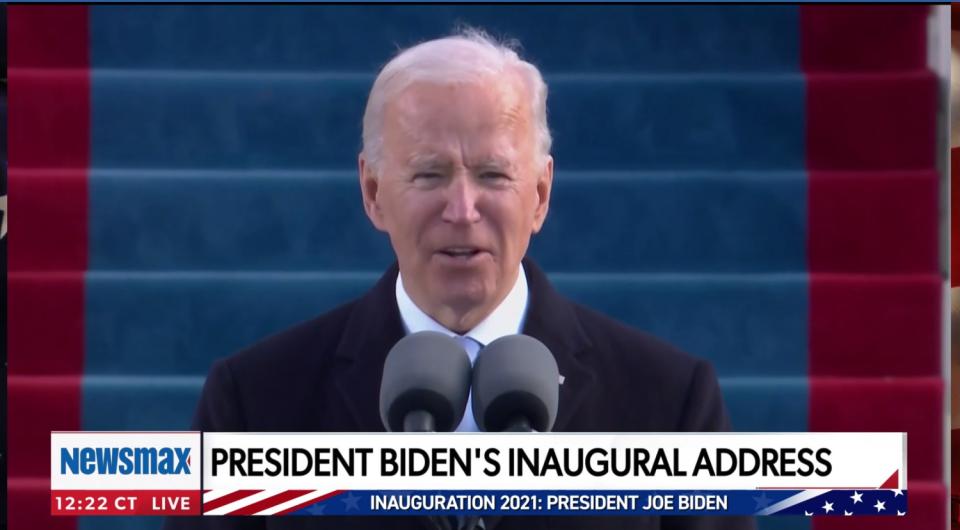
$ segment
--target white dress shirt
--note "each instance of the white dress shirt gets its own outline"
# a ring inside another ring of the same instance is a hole
[[[423,331],[436,331],[455,338],[464,348],[469,356],[471,363],[475,363],[479,350],[497,338],[520,333],[528,304],[528,288],[524,270],[521,263],[515,284],[502,302],[479,324],[464,335],[460,335],[446,328],[428,315],[414,303],[407,293],[403,285],[402,276],[398,274],[396,285],[396,297],[401,318],[408,334]],[[472,412],[472,390],[463,419],[456,430],[460,432],[475,432],[479,430]]]

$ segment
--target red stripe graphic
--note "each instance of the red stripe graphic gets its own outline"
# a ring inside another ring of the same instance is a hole
[[[882,489],[896,489],[899,483],[898,476],[900,471],[896,471],[879,487]]]
[[[261,492],[265,490],[238,490],[234,492],[208,502],[204,502],[203,509],[205,512],[210,511],[231,503]]]
[[[270,508],[310,493],[316,490],[289,490],[278,494],[225,514],[227,515],[242,516],[253,515]]]
[[[309,500],[283,510],[274,514],[276,516],[286,515],[297,511],[311,505],[328,499],[341,494],[344,493],[344,490],[336,490],[320,497]]]

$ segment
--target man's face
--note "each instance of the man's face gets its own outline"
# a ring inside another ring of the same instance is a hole
[[[463,84],[414,83],[385,105],[383,119],[381,161],[376,173],[360,158],[361,183],[367,214],[378,229],[388,233],[397,256],[406,289],[416,304],[451,330],[463,332],[475,326],[500,303],[512,287],[532,234],[540,230],[547,213],[552,176],[552,159],[537,157],[528,99],[519,82],[492,81]]]

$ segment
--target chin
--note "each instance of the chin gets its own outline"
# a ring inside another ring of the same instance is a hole
[[[459,311],[465,312],[477,307],[484,305],[491,295],[491,291],[482,285],[470,284],[461,284],[458,282],[453,282],[439,287],[439,299],[444,300],[444,305],[455,308]]]

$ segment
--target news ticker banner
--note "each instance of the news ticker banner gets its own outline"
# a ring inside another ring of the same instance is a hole
[[[51,514],[56,515],[203,515],[207,516],[442,515],[804,515],[809,516],[906,515],[906,433],[755,433],[622,434],[614,433],[333,433],[311,434],[167,432],[53,432],[51,442]]]

